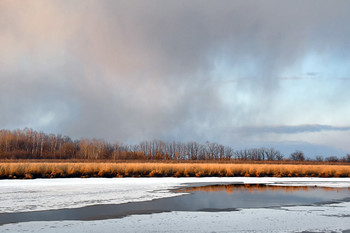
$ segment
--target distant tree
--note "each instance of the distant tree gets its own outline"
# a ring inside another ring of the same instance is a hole
[[[184,143],[180,142],[164,142],[159,140],[145,141],[135,145],[130,145],[116,142],[112,144],[106,141],[99,139],[90,139],[82,138],[79,140],[72,140],[70,137],[58,134],[47,134],[43,132],[38,132],[32,129],[26,128],[22,130],[0,130],[0,159],[72,159],[95,160],[132,160],[136,159],[143,160],[239,160],[253,161],[276,160],[283,160],[283,156],[280,151],[270,148],[255,148],[236,150],[229,146],[225,146],[214,142],[207,142],[204,144],[193,142]],[[296,151],[290,155],[290,159],[296,161],[303,161],[306,159],[302,151]],[[340,159],[334,156],[326,157],[326,161],[335,161],[350,162],[350,153]],[[316,161],[323,161],[322,156],[317,156]]]
[[[276,156],[276,160],[279,160],[280,161],[284,159],[284,155],[280,153],[277,155]]]
[[[323,162],[323,157],[321,156],[316,156],[315,160],[319,162]]]
[[[344,162],[350,162],[350,154],[348,154],[343,158]]]
[[[326,157],[325,160],[325,161],[330,162],[338,162],[339,160],[337,156],[328,156],[330,157]]]
[[[275,148],[272,148],[268,149],[264,149],[265,153],[266,156],[265,156],[267,160],[282,160],[283,158],[283,156],[280,151],[273,149]]]
[[[303,152],[298,150],[294,152],[290,155],[290,159],[294,161],[303,161],[305,160],[305,156]]]

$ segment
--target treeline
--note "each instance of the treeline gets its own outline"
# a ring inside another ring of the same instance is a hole
[[[110,143],[103,140],[93,139],[87,139],[73,140],[69,137],[58,134],[46,134],[42,132],[38,132],[32,129],[25,128],[24,130],[17,129],[12,131],[8,130],[0,130],[0,159],[65,159],[88,160],[241,160],[262,161],[267,160],[271,161],[278,160],[285,160],[284,155],[279,151],[272,148],[257,148],[241,150],[235,150],[231,147],[209,142],[202,144],[195,142],[184,143],[178,142],[164,142],[159,140],[145,141],[135,145],[129,145],[118,143]],[[299,161],[305,160],[304,153],[297,151],[290,155],[289,159]],[[332,158],[333,162],[337,161],[350,162],[350,154],[340,160],[334,156]]]

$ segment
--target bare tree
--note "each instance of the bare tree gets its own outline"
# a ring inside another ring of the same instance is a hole
[[[303,161],[305,160],[305,156],[303,152],[302,151],[298,151],[298,150],[294,152],[290,155],[290,159],[294,161]]]

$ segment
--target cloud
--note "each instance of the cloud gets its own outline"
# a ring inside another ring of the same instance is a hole
[[[298,76],[292,76],[288,77],[281,77],[280,80],[296,80],[309,79],[309,78],[302,77]]]
[[[311,76],[316,76],[320,74],[317,72],[307,72],[306,75]]]
[[[36,1],[32,3],[5,0],[0,2],[0,109],[0,128],[15,128],[20,126],[37,127],[43,130],[63,133],[76,137],[94,137],[131,142],[156,138],[167,140],[205,140],[216,134],[215,141],[231,141],[230,135],[222,133],[224,129],[249,125],[270,125],[278,119],[285,103],[283,98],[277,98],[283,84],[280,77],[296,77],[301,73],[311,77],[316,76],[315,72],[296,71],[289,76],[283,76],[287,70],[299,63],[310,53],[325,57],[341,57],[345,62],[350,59],[344,51],[349,51],[350,30],[344,22],[350,21],[348,1],[293,1],[289,2],[271,1],[178,1],[96,1],[92,0],[74,1]],[[305,132],[309,130],[331,130],[324,125],[318,126],[273,127],[268,126],[261,132]],[[329,94],[337,98],[340,92],[336,90]],[[289,112],[284,117],[284,122],[291,119]],[[319,94],[319,102],[325,101],[323,95]],[[248,132],[255,133],[256,129],[248,128]],[[342,124],[341,120],[335,120],[334,124]],[[322,111],[311,106],[314,112]]]
[[[289,76],[281,77],[278,79],[283,81],[286,80],[314,80],[316,79],[316,75],[309,75],[305,76]]]
[[[332,131],[348,131],[350,130],[350,126],[340,126],[322,125],[314,124],[312,125],[305,125],[283,126],[271,126],[251,127],[252,126],[244,127],[240,127],[235,130],[240,133],[252,135],[250,134],[264,134],[268,133],[283,134],[291,134],[306,133],[311,132]]]
[[[340,80],[345,81],[350,81],[350,78],[339,78]]]
[[[295,152],[297,150],[303,151],[308,158],[315,159],[317,155],[318,156],[328,157],[329,156],[335,156],[342,157],[347,154],[347,150],[340,149],[322,144],[303,142],[305,141],[285,141],[281,142],[266,142],[250,145],[245,145],[242,149],[249,147],[255,146],[256,147],[267,147],[267,148],[271,147],[276,149],[277,150],[281,151],[285,158],[289,157],[291,153]]]

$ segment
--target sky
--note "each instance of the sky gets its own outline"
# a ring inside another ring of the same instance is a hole
[[[256,147],[275,147],[287,155],[296,150],[302,150],[310,157],[318,155],[344,155],[350,152],[350,52],[350,0],[298,0],[292,1],[268,0],[264,1],[252,0],[176,0],[119,1],[115,0],[81,0],[63,1],[39,0],[33,1],[1,0],[0,5],[0,129],[31,128],[49,133],[59,133],[75,138],[97,138],[112,142],[137,143],[144,140],[215,142],[231,146],[238,149]]]

